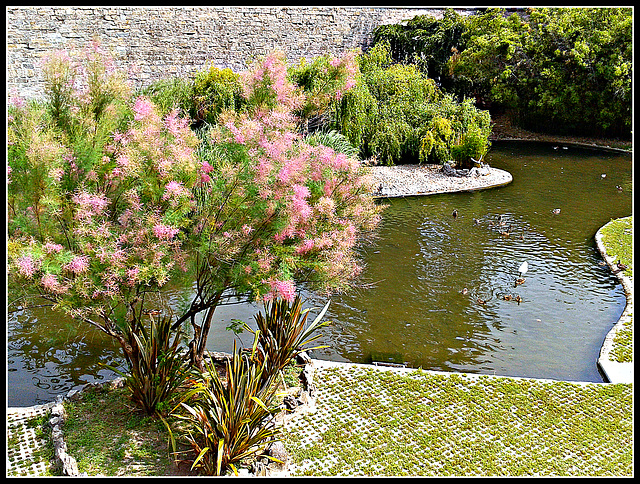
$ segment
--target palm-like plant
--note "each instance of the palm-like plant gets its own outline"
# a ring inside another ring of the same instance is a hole
[[[279,299],[265,304],[265,315],[261,311],[254,317],[258,328],[254,332],[263,351],[266,365],[266,375],[272,376],[278,374],[295,358],[304,351],[326,347],[322,346],[308,347],[308,345],[319,338],[319,334],[314,334],[317,330],[330,323],[322,320],[329,306],[329,301],[312,323],[305,328],[310,309],[302,309],[302,300],[298,295],[291,303],[283,299]]]
[[[176,408],[181,407],[181,411],[171,414],[187,424],[186,440],[196,455],[191,469],[199,469],[205,475],[221,475],[230,468],[237,475],[236,463],[257,453],[273,440],[277,430],[271,423],[272,418],[278,411],[278,406],[273,404],[276,387],[270,378],[263,379],[265,363],[263,357],[258,357],[257,339],[250,354],[234,348],[233,356],[226,363],[226,379],[220,376],[214,364],[205,360],[205,372],[194,369],[194,378],[191,389],[185,393],[180,403]],[[171,434],[174,448],[175,442]]]
[[[171,317],[161,317],[157,323],[151,314],[151,323],[148,331],[143,324],[136,324],[136,331],[129,327],[126,333],[131,351],[124,352],[130,372],[126,373],[114,368],[110,368],[125,377],[125,384],[130,391],[132,400],[149,415],[157,413],[161,404],[170,402],[176,391],[183,383],[187,374],[187,370],[180,352],[181,331],[175,332],[171,330]]]

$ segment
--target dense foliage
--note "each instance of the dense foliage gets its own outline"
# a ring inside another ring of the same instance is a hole
[[[331,127],[338,130],[359,148],[362,158],[374,157],[384,164],[425,162],[430,163],[443,163],[453,159],[461,165],[471,165],[472,159],[481,159],[488,149],[488,138],[491,129],[489,113],[476,108],[470,98],[458,103],[453,95],[444,93],[413,64],[393,63],[388,44],[377,44],[374,48],[359,57],[361,75],[353,89],[333,104],[329,118]]]
[[[251,352],[242,352],[235,348],[231,359],[226,362],[225,369],[222,377],[214,364],[207,360],[204,366],[205,372],[196,371],[189,390],[183,394],[179,405],[171,415],[182,422],[183,433],[186,429],[186,440],[195,456],[190,469],[197,469],[204,475],[222,475],[231,469],[237,476],[237,463],[253,455],[274,439],[278,431],[271,421],[279,409],[273,398],[277,389],[272,375],[264,377],[266,364],[265,359],[257,357],[262,353],[255,343]],[[176,443],[171,432],[174,451],[176,447]]]
[[[440,87],[448,91],[452,90],[452,79],[449,75],[448,61],[453,54],[462,48],[463,44],[462,34],[468,29],[464,18],[452,9],[445,9],[442,20],[426,15],[419,15],[402,24],[388,24],[377,27],[373,33],[374,44],[385,43],[389,44],[394,62],[406,64],[414,64],[428,77],[435,80]]]
[[[303,92],[287,80],[283,54],[277,52],[260,60],[240,79],[246,110],[219,112],[219,124],[197,137],[176,108],[162,111],[146,96],[133,96],[107,54],[95,45],[77,62],[63,52],[54,52],[43,63],[48,95],[43,104],[29,104],[13,99],[8,124],[8,275],[25,297],[38,296],[51,302],[55,310],[60,310],[107,333],[120,343],[131,371],[142,370],[129,381],[151,381],[157,374],[156,357],[150,359],[148,349],[160,342],[151,321],[171,321],[171,332],[190,325],[191,364],[200,366],[215,308],[232,294],[263,300],[294,299],[299,280],[320,291],[346,290],[360,272],[356,243],[376,227],[380,210],[367,195],[369,188],[358,161],[327,147],[305,143],[295,129],[298,119],[293,113],[307,102]],[[184,304],[177,308],[165,288],[170,283],[183,294]],[[334,62],[332,68],[348,71],[350,55]],[[162,348],[173,355],[175,348],[166,334]],[[346,90],[350,75],[341,75],[341,89]],[[148,411],[159,401],[151,396]],[[168,366],[159,373],[174,373]]]
[[[630,8],[531,8],[507,16],[505,9],[488,9],[480,14],[463,17],[449,10],[440,21],[425,17],[416,17],[405,25],[383,26],[376,30],[375,37],[378,42],[391,42],[395,60],[403,62],[413,62],[438,81],[442,88],[456,94],[460,99],[465,96],[474,97],[481,107],[510,111],[522,127],[562,134],[576,134],[630,138],[631,124],[632,34],[632,12]]]

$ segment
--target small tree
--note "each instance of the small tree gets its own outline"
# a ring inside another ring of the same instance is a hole
[[[132,99],[124,79],[95,43],[83,56],[84,63],[77,66],[66,53],[56,52],[44,59],[47,100],[41,108],[12,108],[9,129],[8,237],[9,275],[26,293],[38,295],[52,303],[53,307],[94,326],[119,341],[130,369],[140,368],[144,363],[145,325],[149,324],[148,308],[167,314],[159,296],[165,283],[187,268],[188,257],[184,247],[184,232],[190,225],[194,202],[190,188],[198,181],[197,162],[194,150],[198,140],[175,111],[163,118],[158,115],[153,104],[143,97]]]
[[[48,99],[41,108],[11,106],[8,139],[8,265],[10,279],[26,294],[38,295],[50,301],[54,307],[99,329],[119,341],[130,368],[142,367],[144,331],[151,311],[160,319],[173,318],[172,332],[188,321],[192,327],[191,362],[200,367],[214,310],[231,292],[265,300],[294,297],[297,281],[306,280],[319,290],[345,290],[359,272],[355,248],[356,240],[376,226],[379,210],[366,194],[368,190],[358,162],[323,146],[309,146],[293,131],[296,121],[293,112],[303,97],[288,80],[282,54],[268,56],[244,77],[245,95],[252,108],[241,114],[227,111],[203,148],[176,109],[162,117],[148,97],[131,97],[122,78],[96,44],[84,56],[83,72],[66,53],[55,53],[42,64],[46,75]],[[174,313],[165,290],[166,283],[183,281],[185,298],[194,294],[183,313]]]
[[[359,237],[372,232],[378,223],[380,210],[368,195],[370,189],[359,162],[322,145],[314,146],[305,143],[295,130],[298,119],[294,114],[305,102],[305,95],[288,80],[283,53],[276,52],[264,58],[242,76],[244,92],[249,107],[243,113],[227,112],[221,115],[221,123],[208,134],[207,143],[211,145],[202,164],[202,184],[195,192],[196,207],[194,216],[197,222],[190,234],[195,272],[195,295],[189,307],[173,326],[189,321],[193,331],[191,345],[192,363],[200,366],[215,309],[226,297],[240,294],[267,301],[277,298],[293,301],[297,283],[303,282],[320,291],[346,290],[360,271],[355,249]]]

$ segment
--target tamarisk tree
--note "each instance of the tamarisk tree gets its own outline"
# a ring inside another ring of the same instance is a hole
[[[243,113],[227,112],[221,116],[220,123],[207,134],[201,170],[201,184],[193,190],[197,206],[194,226],[190,236],[195,272],[195,295],[189,307],[173,326],[189,321],[193,329],[192,362],[199,365],[215,310],[228,292],[250,295],[257,300],[285,299],[291,301],[296,295],[296,282],[303,282],[320,291],[346,290],[361,271],[355,250],[358,239],[374,230],[379,220],[379,209],[367,194],[371,192],[358,161],[324,146],[313,146],[304,142],[294,129],[300,120],[293,114],[309,103],[302,90],[287,80],[287,69],[282,52],[275,52],[258,63],[241,77],[248,108]],[[338,88],[347,89],[354,84],[348,73],[355,73],[355,61],[351,53],[328,64],[328,68],[342,73],[329,75],[343,81]],[[337,88],[332,95],[341,96]],[[332,94],[317,92],[324,97]]]
[[[357,240],[375,230],[380,210],[372,201],[359,162],[323,146],[309,146],[296,132],[296,113],[305,101],[303,91],[288,81],[282,53],[269,54],[242,77],[248,108],[242,113],[226,112],[201,142],[176,110],[161,114],[148,98],[131,96],[124,77],[118,73],[107,55],[95,44],[78,64],[66,53],[56,52],[42,63],[48,93],[45,103],[26,105],[15,100],[9,106],[8,141],[8,269],[12,290],[48,299],[55,308],[98,328],[118,341],[131,368],[141,357],[138,336],[149,313],[171,321],[174,332],[185,323],[192,328],[191,362],[200,367],[215,309],[231,293],[259,300],[293,299],[302,280],[321,292],[347,289],[360,271],[356,251]],[[183,284],[183,294],[189,300],[181,312],[170,308],[164,289],[168,283]],[[331,70],[353,73],[352,55],[330,63]]]

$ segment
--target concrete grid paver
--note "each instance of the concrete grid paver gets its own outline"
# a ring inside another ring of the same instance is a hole
[[[48,463],[42,460],[37,452],[46,446],[45,441],[37,436],[36,430],[27,424],[31,420],[48,414],[53,404],[45,404],[22,408],[7,408],[7,476],[41,476],[47,474]]]

